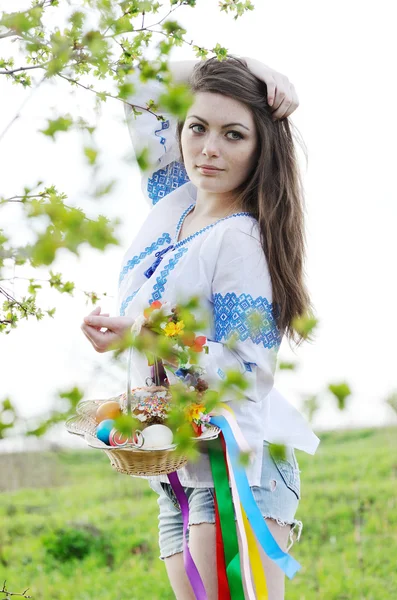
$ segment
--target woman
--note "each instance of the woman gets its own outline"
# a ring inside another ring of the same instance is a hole
[[[302,342],[292,325],[293,318],[306,313],[311,306],[303,278],[304,242],[303,202],[293,143],[287,118],[298,105],[296,94],[288,79],[255,60],[231,57],[221,62],[214,58],[204,61],[185,61],[170,65],[175,81],[189,81],[195,99],[182,123],[172,117],[160,122],[145,106],[149,99],[157,100],[164,89],[160,79],[143,83],[136,72],[130,79],[136,90],[128,101],[144,113],[134,120],[128,107],[126,113],[136,154],[148,146],[152,171],[143,175],[143,192],[153,208],[124,257],[120,276],[119,299],[120,317],[112,318],[99,314],[100,306],[86,317],[82,329],[98,352],[106,351],[142,312],[144,307],[156,300],[175,303],[198,293],[214,318],[205,332],[209,353],[199,357],[209,386],[216,386],[228,368],[241,370],[249,384],[245,402],[231,402],[238,423],[254,453],[254,459],[247,469],[247,477],[260,510],[278,544],[285,550],[294,530],[303,526],[295,518],[300,496],[300,478],[294,447],[314,454],[319,441],[303,418],[273,387],[277,355],[283,335]],[[217,598],[213,481],[207,453],[202,453],[199,461],[177,471],[189,499],[190,514],[189,545],[210,600]],[[158,493],[160,558],[164,560],[176,599],[191,600],[194,596],[185,573],[182,554],[182,517],[167,476],[150,478],[150,486]],[[284,573],[262,552],[270,600],[284,598]],[[263,314],[263,327],[253,336],[248,326],[248,316],[255,309]],[[269,441],[287,444],[287,456],[283,461],[269,453]],[[149,373],[147,365],[137,357],[135,366],[144,381]],[[233,351],[225,343],[231,330],[239,334]],[[178,380],[163,360],[169,382]]]

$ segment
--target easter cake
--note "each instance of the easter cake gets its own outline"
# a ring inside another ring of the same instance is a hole
[[[166,419],[170,406],[171,395],[168,389],[162,386],[146,386],[144,387],[136,387],[131,390],[131,411],[134,416],[146,426],[157,424],[163,424]],[[119,400],[121,409],[124,413],[127,413],[127,394],[126,392],[121,395]]]

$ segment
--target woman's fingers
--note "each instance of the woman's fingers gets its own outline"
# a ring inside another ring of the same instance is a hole
[[[119,317],[113,317],[113,318],[103,315],[89,315],[86,317],[84,317],[84,322],[89,325],[99,328],[104,327],[111,329],[116,325],[116,321]]]
[[[128,317],[119,316],[117,317],[110,317],[102,315],[90,315],[84,318],[84,322],[88,325],[98,328],[104,327],[119,335],[123,335],[129,328],[130,330],[134,320]]]
[[[288,117],[297,107],[296,100],[297,98],[292,86],[287,77],[279,74],[275,74],[276,87],[275,98],[272,108],[272,120],[282,119]]]
[[[89,315],[85,317],[81,327],[82,330],[94,347],[97,352],[104,352],[116,348],[117,342],[122,340],[127,330],[131,328],[134,320],[128,317],[109,317],[109,313],[100,314],[100,307],[96,307]],[[105,328],[105,332],[100,330]]]
[[[290,83],[288,79],[284,76],[276,77],[276,95],[274,103],[272,107],[272,120],[287,118],[295,111],[299,104],[299,100],[294,85]]]
[[[88,340],[97,352],[101,352],[100,351],[97,347],[95,343],[86,330],[84,325],[82,325],[81,328],[84,334]]]
[[[101,315],[100,309],[101,311],[101,307],[96,307],[88,316],[84,317],[84,323],[88,324],[89,322],[90,324],[90,319],[93,317],[109,317],[109,313],[102,313]],[[100,329],[105,326],[103,325],[94,325],[99,329]]]
[[[269,74],[268,78],[267,76],[265,81],[267,88],[267,101],[269,105],[269,106],[274,107],[276,94],[276,82],[273,76]]]
[[[267,91],[267,101],[272,111],[272,121],[285,118],[291,115],[299,105],[299,101],[294,87],[286,76],[278,72],[261,62],[250,57],[244,57],[250,71],[259,79],[266,83]]]
[[[109,330],[103,332],[99,331],[97,328],[84,324],[81,327],[83,331],[91,342],[95,349],[99,352],[103,352],[107,351],[110,347],[110,346],[120,337]]]

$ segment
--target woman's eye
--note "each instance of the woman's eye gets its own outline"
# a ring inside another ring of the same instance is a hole
[[[239,139],[243,139],[243,136],[237,131],[229,131],[227,134],[227,135],[231,133],[233,134],[237,134],[238,137],[230,138],[229,139],[235,140]],[[200,124],[194,124],[190,126],[190,129],[192,129],[196,127],[202,127],[204,130],[204,126]],[[197,133],[201,133],[199,132],[194,132]]]
[[[204,127],[203,125],[199,124],[194,124],[190,126],[190,129],[193,129],[195,127]]]
[[[236,134],[240,137],[236,138],[230,138],[233,139],[242,139],[243,137],[239,132],[235,131],[231,131],[227,133],[231,133]]]

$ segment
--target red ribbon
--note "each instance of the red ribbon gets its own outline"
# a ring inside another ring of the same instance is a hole
[[[217,500],[215,494],[214,502],[216,522],[216,556],[217,566],[218,588],[218,600],[231,600],[230,591],[227,577],[225,557],[222,534]]]

